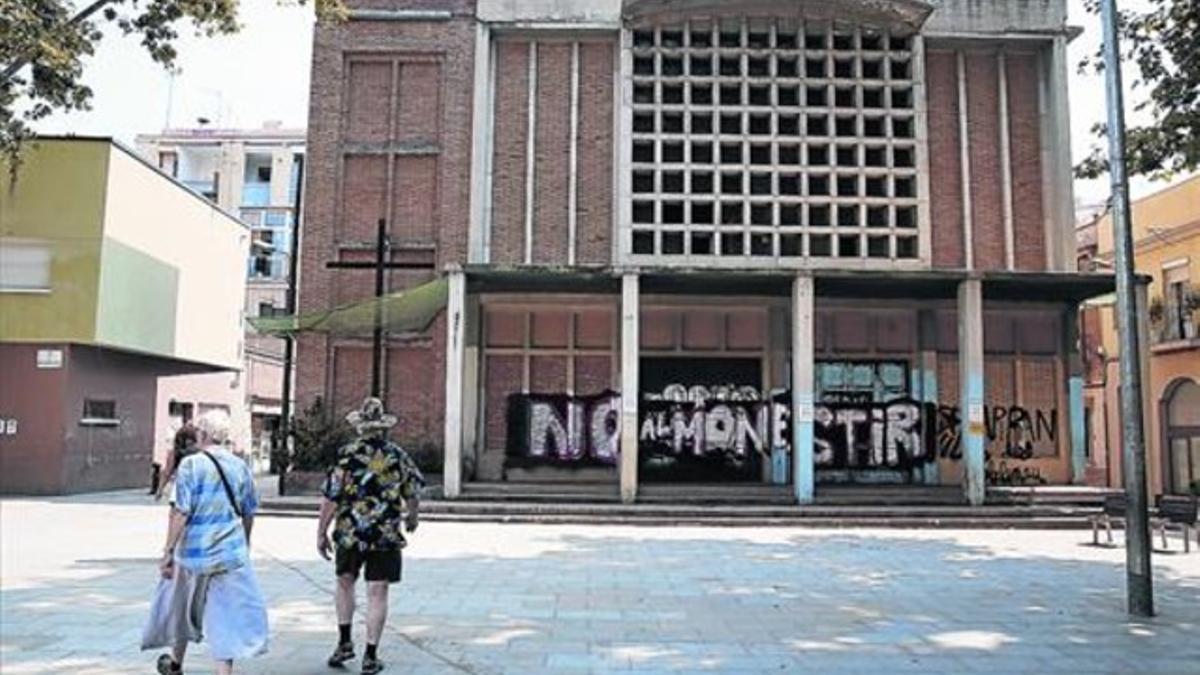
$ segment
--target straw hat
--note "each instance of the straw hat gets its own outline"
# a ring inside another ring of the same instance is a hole
[[[385,412],[382,401],[375,397],[367,397],[359,410],[351,411],[344,419],[359,432],[374,429],[389,429],[397,423],[397,417]]]

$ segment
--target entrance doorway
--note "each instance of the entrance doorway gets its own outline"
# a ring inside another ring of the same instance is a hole
[[[1166,455],[1165,469],[1166,473],[1166,492],[1173,494],[1185,494],[1200,493],[1200,384],[1192,380],[1182,379],[1169,386],[1162,405]]]
[[[757,481],[762,479],[763,453],[769,453],[769,437],[760,418],[764,405],[762,387],[762,361],[756,358],[653,357],[640,360],[639,425],[639,476],[647,482],[708,482]]]

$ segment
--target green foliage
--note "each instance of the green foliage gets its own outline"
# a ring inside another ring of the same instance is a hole
[[[443,451],[441,446],[433,441],[425,440],[413,440],[407,442],[403,441],[399,443],[405,450],[423,474],[441,474],[444,468],[443,463]]]
[[[353,431],[343,418],[337,416],[321,397],[317,397],[312,404],[293,420],[292,433],[294,448],[290,469],[302,471],[325,471],[335,463],[339,449],[352,440],[354,436]]]
[[[21,143],[35,135],[29,125],[57,111],[88,110],[93,92],[82,79],[85,60],[92,55],[103,34],[98,27],[102,23],[114,24],[127,36],[136,36],[154,61],[172,69],[177,55],[174,45],[180,31],[189,26],[198,34],[206,36],[234,33],[240,28],[237,15],[239,0],[82,0],[0,0],[0,154],[8,158],[13,177],[19,167]],[[312,0],[319,21],[339,21],[347,14],[342,0]],[[309,0],[290,0],[303,5]]]
[[[1200,497],[1200,480],[1194,480],[1190,485],[1190,492],[1195,496]]]
[[[1126,146],[1128,174],[1164,178],[1200,167],[1200,50],[1197,46],[1197,37],[1200,33],[1200,3],[1195,0],[1148,0],[1146,9],[1119,11],[1118,26],[1122,63],[1136,67],[1134,87],[1143,91],[1145,99],[1134,108],[1139,111],[1148,111],[1152,120],[1148,125],[1127,127]],[[1089,156],[1076,167],[1075,174],[1082,178],[1095,178],[1108,172],[1107,151],[1094,145]],[[1083,60],[1079,71],[1102,72],[1102,57],[1097,53]],[[1098,137],[1104,137],[1106,124],[1096,124],[1091,131]],[[1098,0],[1085,0],[1088,11],[1099,13]]]

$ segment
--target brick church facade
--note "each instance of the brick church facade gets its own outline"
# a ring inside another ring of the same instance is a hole
[[[335,265],[374,260],[376,222],[387,220],[390,293],[446,276],[450,288],[446,313],[425,333],[387,335],[381,364],[387,406],[402,419],[396,438],[443,453],[448,496],[472,483],[556,481],[607,485],[628,502],[648,483],[769,483],[808,503],[823,483],[961,485],[969,502],[980,503],[988,485],[1081,483],[1086,464],[1076,318],[1078,302],[1111,290],[1111,277],[1075,271],[1065,54],[1071,36],[1063,0],[1009,2],[616,0],[351,0],[348,22],[317,28],[314,48],[300,295],[301,312],[325,310],[374,295],[372,272]],[[340,411],[356,404],[369,388],[373,345],[362,338],[304,335],[298,345],[298,403],[325,396]]]

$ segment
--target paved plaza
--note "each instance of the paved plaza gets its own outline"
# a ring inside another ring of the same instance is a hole
[[[1155,555],[1159,617],[1134,623],[1123,612],[1123,549],[1089,547],[1090,532],[654,528],[426,523],[415,536],[406,556],[405,583],[394,597],[389,628],[380,650],[390,673],[773,672],[1200,673],[1200,553]],[[64,498],[0,501],[2,543],[0,607],[0,669],[6,675],[33,673],[148,673],[154,655],[138,653],[138,640],[156,575],[154,561],[164,536],[165,509],[132,492]],[[240,664],[241,673],[329,673],[323,662],[335,639],[332,566],[316,557],[312,519],[263,518],[255,529],[253,558],[271,609],[272,643],[269,656]],[[211,672],[203,646],[196,650],[186,672]]]

